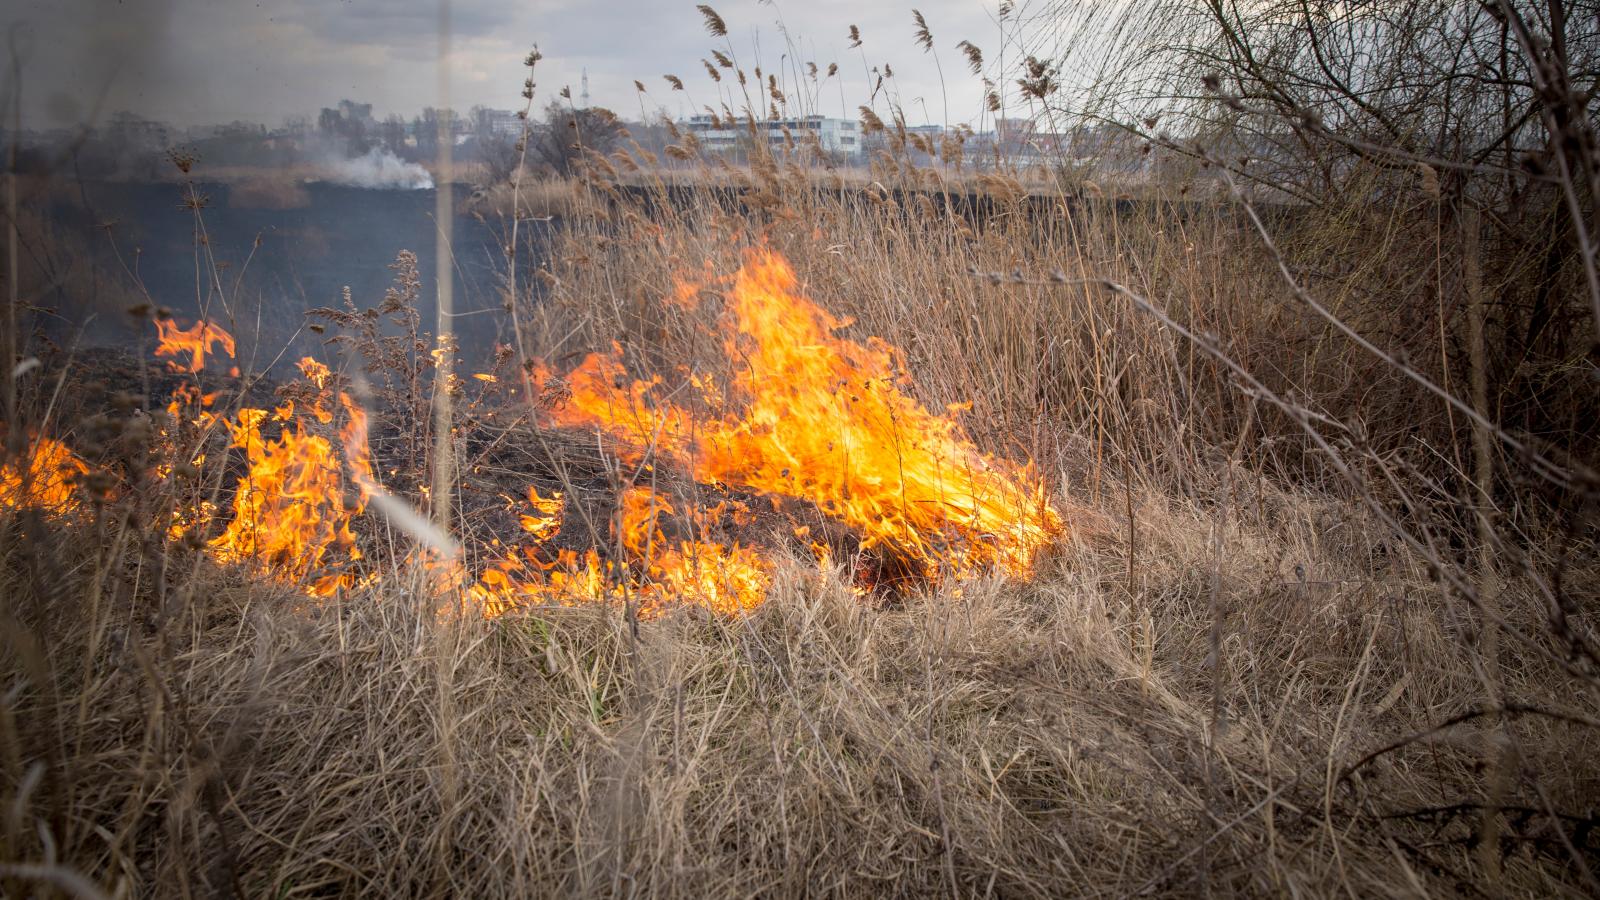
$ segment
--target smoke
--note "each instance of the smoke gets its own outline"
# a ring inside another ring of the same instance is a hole
[[[326,173],[322,180],[336,184],[372,189],[413,190],[432,189],[435,185],[430,173],[421,164],[403,161],[387,148],[374,147],[363,156],[332,160],[325,164]]]

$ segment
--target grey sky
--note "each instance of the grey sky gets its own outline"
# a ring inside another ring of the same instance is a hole
[[[243,120],[276,123],[291,115],[311,115],[343,98],[375,103],[375,113],[409,115],[436,103],[437,0],[22,0],[12,6],[24,60],[24,115],[33,126],[65,125],[124,109],[182,125]],[[731,78],[713,85],[699,61],[726,43],[707,34],[694,3],[677,0],[520,0],[453,0],[452,106],[518,107],[523,56],[535,41],[545,55],[536,75],[541,106],[567,84],[578,95],[580,72],[587,66],[593,101],[633,119],[641,114],[634,79],[647,85],[646,110],[688,115],[735,88]],[[933,59],[914,43],[913,2],[928,20],[944,72],[951,122],[977,121],[982,90],[955,44],[970,39],[995,58],[1000,48],[994,0],[805,0],[724,0],[713,4],[729,25],[734,50],[747,69],[759,52],[764,71],[777,72],[788,34],[801,62],[838,63],[843,84],[826,83],[815,105],[820,113],[853,116],[870,91],[866,68],[890,63],[896,76],[890,83],[912,123],[944,120],[944,103]],[[860,26],[864,45],[850,50],[847,32],[851,23]],[[672,91],[661,75],[680,75],[689,91]]]

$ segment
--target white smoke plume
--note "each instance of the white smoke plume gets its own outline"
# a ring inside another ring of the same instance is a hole
[[[336,184],[373,189],[406,190],[432,189],[435,185],[430,173],[422,165],[402,160],[386,148],[375,147],[363,156],[329,161],[326,165],[325,181]]]

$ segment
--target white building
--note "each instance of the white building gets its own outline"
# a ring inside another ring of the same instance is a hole
[[[521,136],[524,123],[517,111],[475,107],[470,111],[471,124],[480,135],[514,139]]]
[[[807,146],[813,135],[824,152],[850,158],[859,157],[863,151],[859,124],[854,120],[812,116],[757,120],[755,124],[757,139],[764,134],[771,149],[782,150],[790,138],[797,149]],[[708,151],[726,153],[748,148],[752,140],[749,120],[716,122],[708,115],[698,115],[678,123],[680,128],[694,134],[701,145]]]

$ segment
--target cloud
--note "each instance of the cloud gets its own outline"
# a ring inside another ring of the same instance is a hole
[[[21,0],[17,15],[33,33],[24,84],[24,114],[32,124],[55,125],[73,117],[124,109],[182,125],[242,119],[275,123],[290,115],[311,115],[345,97],[374,103],[376,111],[410,116],[436,103],[438,0],[126,0]],[[546,57],[536,72],[540,104],[569,84],[576,96],[582,72],[587,68],[594,102],[637,117],[640,106],[634,79],[649,86],[644,108],[685,115],[724,100],[742,107],[743,95],[711,82],[698,62],[728,41],[708,36],[693,4],[650,0],[611,0],[603,5],[579,0],[452,0],[452,106],[520,106],[522,58],[536,41]],[[817,0],[788,7],[751,0],[715,2],[741,64],[781,76],[795,100],[810,92],[803,63],[838,63],[841,75],[814,98],[821,113],[852,116],[870,94],[869,68],[889,63],[897,75],[887,85],[912,122],[942,120],[947,102],[953,122],[974,119],[982,92],[954,47],[960,39],[998,50],[990,6],[977,0],[920,0],[944,67],[943,86],[932,58],[913,43],[911,3],[888,5],[846,0]],[[847,47],[847,26],[859,26],[865,42],[859,50]],[[668,72],[685,79],[687,92],[671,91],[660,77]]]
[[[334,0],[330,2],[306,2],[285,5],[284,19],[300,25],[323,41],[338,45],[370,45],[432,53],[437,46],[437,33],[440,22],[440,3],[436,0]],[[457,0],[450,5],[450,27],[453,37],[464,38],[488,36],[509,28],[516,19],[515,4],[492,2],[463,2]]]

